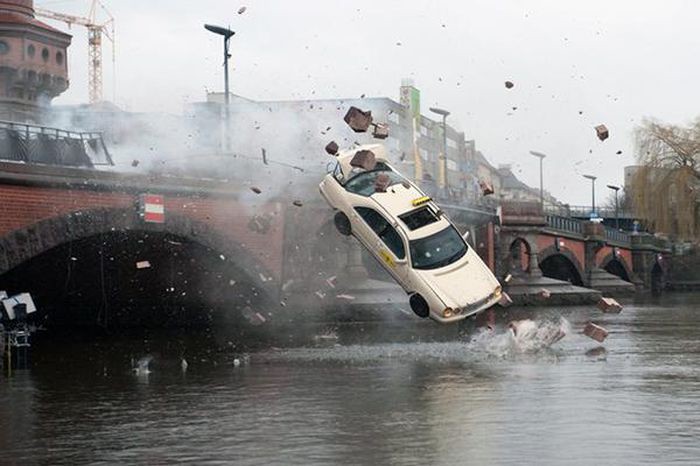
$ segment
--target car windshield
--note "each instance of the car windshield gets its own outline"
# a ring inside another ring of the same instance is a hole
[[[421,239],[410,241],[410,252],[413,268],[418,269],[434,269],[446,266],[460,259],[467,251],[467,246],[460,234],[453,226],[450,226],[439,232]]]
[[[364,196],[369,196],[382,189],[377,189],[379,184],[385,185],[387,187],[403,182],[405,180],[399,174],[388,168],[383,168],[358,174],[349,180],[344,186],[347,191],[356,194]],[[380,175],[384,175],[388,176],[388,182],[378,183],[377,179]]]

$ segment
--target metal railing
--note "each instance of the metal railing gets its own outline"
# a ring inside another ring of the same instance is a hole
[[[557,215],[546,215],[546,221],[549,228],[556,230],[579,234],[579,235],[583,233],[582,221],[571,218]]]
[[[591,206],[553,205],[548,205],[544,207],[546,212],[556,215],[573,217],[578,218],[590,218]],[[615,208],[602,207],[596,209],[599,218],[612,219],[616,218]],[[627,210],[619,209],[617,214],[617,218],[622,219],[632,219],[636,218],[633,212]]]
[[[114,165],[113,161],[105,144],[101,133],[95,132],[78,132],[49,127],[0,120],[0,160],[74,167],[93,167],[97,165]]]
[[[618,242],[623,243],[630,243],[630,234],[617,230],[609,228],[605,228],[605,234],[606,240]]]

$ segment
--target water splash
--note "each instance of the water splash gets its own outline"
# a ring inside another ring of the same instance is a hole
[[[145,356],[141,358],[136,362],[132,359],[132,370],[134,374],[141,376],[147,375],[151,373],[150,364],[154,357],[150,356]]]
[[[468,343],[471,350],[503,358],[519,354],[528,354],[535,353],[549,348],[570,333],[571,328],[569,322],[561,316],[558,320],[537,321],[529,320],[512,321],[503,331],[482,330]]]

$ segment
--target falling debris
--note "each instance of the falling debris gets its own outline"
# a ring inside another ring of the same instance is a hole
[[[262,160],[265,165],[268,165],[267,157],[267,153],[265,148],[261,148],[261,150]]]
[[[338,294],[337,296],[336,294],[336,299],[348,301],[352,301],[356,299],[354,296],[346,294]]]
[[[505,308],[508,307],[513,304],[512,298],[505,292],[502,292],[501,299],[497,302],[500,306]]]
[[[136,268],[139,269],[146,269],[151,267],[151,265],[149,261],[138,261],[140,262],[136,262]]]
[[[482,192],[482,195],[485,196],[490,195],[494,193],[494,189],[491,183],[487,182],[488,181],[481,180],[480,182],[479,180],[479,185]]]
[[[243,6],[239,8],[237,12],[240,15],[244,13],[247,9],[247,7],[245,6]]]
[[[265,317],[258,312],[255,312],[251,307],[247,306],[241,310],[241,312],[244,318],[251,324],[255,326],[258,326],[266,322]]]
[[[543,288],[539,290],[538,295],[540,297],[544,299],[549,299],[551,296],[551,292],[548,290],[544,288]]]
[[[508,89],[510,89],[514,87],[514,83],[510,81],[505,81],[505,87]]]
[[[232,279],[230,281],[229,279],[229,284],[230,286],[234,286],[236,283],[236,281]]]
[[[226,260],[225,256],[222,254],[219,256],[221,260]]]
[[[616,155],[621,155],[623,153],[622,150],[618,150],[616,153]]]
[[[615,299],[603,297],[597,304],[598,309],[605,313],[620,313],[622,310],[622,306]]]
[[[339,148],[338,144],[334,141],[329,142],[325,147],[325,151],[330,155],[337,155]]]
[[[320,291],[316,291],[315,294],[319,299],[325,299],[326,295],[326,294]]]
[[[380,173],[375,179],[375,192],[382,193],[386,191],[392,181],[388,175],[384,173]]]
[[[131,164],[132,167],[137,167],[139,164],[140,163],[139,160],[134,159]]]
[[[599,342],[603,342],[608,336],[608,332],[606,329],[591,322],[588,322],[583,331],[584,335],[585,335]]]
[[[366,150],[359,150],[354,156],[350,162],[351,167],[361,168],[369,171],[375,168],[376,164],[376,160],[375,155],[372,151]]]
[[[378,124],[374,124],[373,137],[377,139],[386,139],[389,135],[389,128],[388,124],[382,123],[376,123]]]
[[[251,187],[250,190],[257,194],[261,194],[262,192],[262,190],[260,188],[256,187]]]
[[[293,205],[298,207],[302,207],[303,205],[302,201],[298,200],[294,200],[292,203]]]
[[[336,288],[337,278],[336,276],[332,276],[326,279],[326,283],[332,288]]]
[[[356,107],[351,106],[344,118],[344,120],[350,127],[354,132],[361,133],[366,132],[372,123],[372,118],[371,111],[363,111]]]
[[[595,126],[596,134],[597,132],[597,137],[602,141],[606,140],[609,136],[609,132],[606,126],[604,125],[597,125],[599,126]]]
[[[506,276],[503,280],[504,283],[508,283],[513,279],[512,274],[508,273]]]

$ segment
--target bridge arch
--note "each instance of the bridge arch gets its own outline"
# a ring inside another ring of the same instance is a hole
[[[509,269],[512,273],[519,274],[530,272],[532,248],[529,242],[524,238],[520,236],[517,236],[511,241],[508,252],[508,261]]]
[[[625,260],[618,257],[611,253],[604,257],[599,266],[602,269],[628,282],[632,282],[632,278],[633,274]]]
[[[170,238],[186,242],[180,247],[188,249],[185,253],[206,255],[209,264],[215,264],[217,268],[235,271],[236,280],[246,284],[245,292],[255,296],[254,303],[267,305],[277,302],[277,278],[263,263],[245,249],[243,245],[202,223],[182,215],[169,213],[164,224],[144,223],[134,208],[101,208],[74,212],[42,220],[22,229],[16,230],[0,238],[0,282],[19,284],[26,282],[35,289],[42,290],[41,284],[29,283],[37,279],[27,270],[35,270],[40,256],[48,254],[49,259],[54,258],[72,244],[81,246],[100,244],[106,238],[120,237],[124,242],[148,238],[153,255],[163,256],[164,249],[153,250],[157,239]],[[212,300],[227,308],[232,291],[226,290],[226,299],[223,292],[217,289],[208,294],[204,289],[203,301]],[[184,273],[194,274],[206,268],[204,264],[192,265],[183,265]],[[159,281],[165,272],[162,268],[150,276]],[[63,283],[64,279],[68,284],[68,279],[61,276],[48,279]],[[55,285],[53,290],[46,290],[47,295],[54,296],[59,286]],[[233,308],[244,302],[246,298],[241,298],[234,302]],[[129,270],[136,270],[134,262],[128,264]],[[47,266],[53,270],[64,271],[56,266]],[[28,291],[24,289],[12,289],[9,291]],[[227,277],[225,283],[227,289],[230,281]],[[190,281],[190,286],[195,287],[194,281]],[[149,250],[149,243],[144,249]],[[148,254],[142,259],[149,259]],[[223,274],[218,278],[223,281]]]
[[[584,276],[584,270],[574,253],[564,247],[557,250],[554,246],[550,246],[542,250],[538,255],[538,260],[540,268],[544,276],[551,278],[569,282],[577,286],[584,286],[583,278]]]

